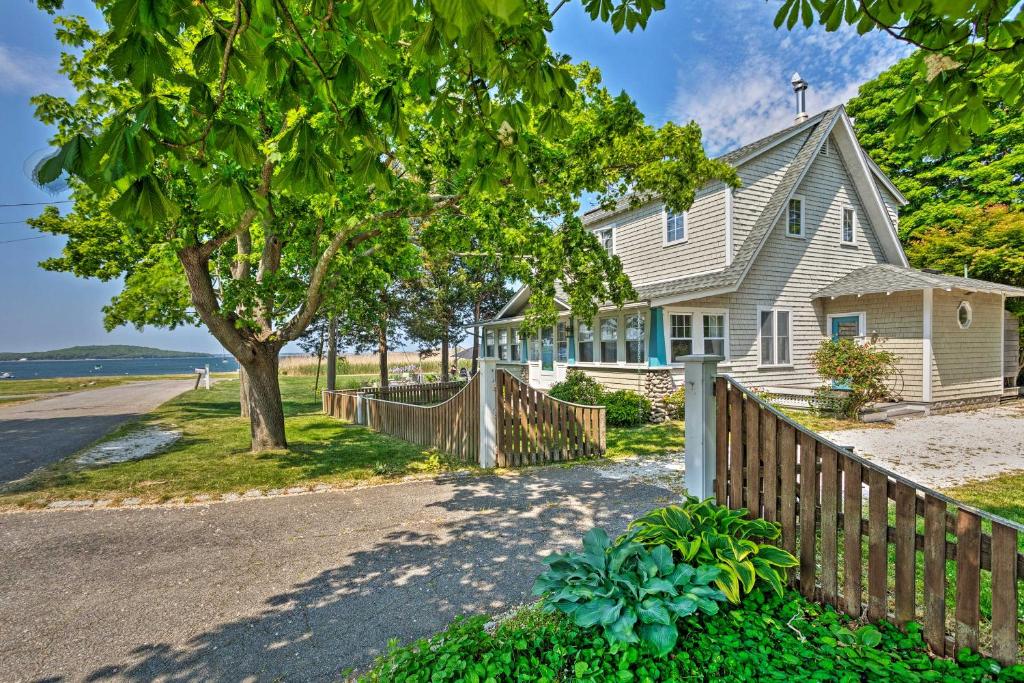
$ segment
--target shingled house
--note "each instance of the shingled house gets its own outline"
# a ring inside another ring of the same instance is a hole
[[[682,383],[682,358],[695,352],[725,356],[721,369],[750,386],[761,387],[795,403],[804,402],[821,383],[809,359],[825,337],[873,338],[899,355],[899,376],[893,385],[902,408],[925,411],[998,402],[1004,395],[1016,395],[1018,320],[1005,311],[1005,298],[1024,296],[1024,289],[911,269],[896,233],[900,209],[907,201],[861,147],[845,109],[841,105],[809,118],[801,112],[797,124],[722,156],[738,170],[742,185],[735,191],[718,182],[702,187],[688,212],[671,212],[656,198],[636,207],[626,199],[613,210],[595,210],[585,214],[584,223],[621,262],[639,296],[621,308],[604,307],[593,321],[575,319],[564,302],[558,324],[527,340],[517,329],[529,300],[528,287],[518,292],[493,320],[484,323],[484,354],[537,387],[545,388],[564,378],[569,367],[583,370],[610,388],[630,388],[656,399]]]

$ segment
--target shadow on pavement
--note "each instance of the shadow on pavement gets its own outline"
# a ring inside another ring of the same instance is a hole
[[[119,425],[139,416],[134,413],[34,419],[0,419],[0,485],[20,479],[36,469],[57,462],[96,441]]]

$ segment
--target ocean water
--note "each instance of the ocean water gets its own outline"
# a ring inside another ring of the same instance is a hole
[[[194,373],[195,369],[209,364],[211,372],[237,371],[238,363],[232,357],[182,357],[180,358],[152,358],[89,360],[58,360],[0,361],[0,374],[11,373],[14,379],[36,379],[60,377],[185,374]]]

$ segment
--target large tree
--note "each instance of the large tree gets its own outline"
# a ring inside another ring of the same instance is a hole
[[[799,23],[808,28],[817,22],[830,32],[845,26],[855,26],[858,33],[879,32],[919,49],[924,57],[913,63],[915,68],[892,103],[894,108],[889,127],[899,139],[915,138],[917,154],[936,156],[969,149],[972,135],[984,133],[996,124],[997,111],[1005,107],[1019,107],[1024,97],[1024,5],[1016,0],[782,0],[775,19],[776,28],[785,25],[791,30]]]
[[[926,52],[918,51],[860,87],[858,94],[847,104],[860,140],[872,158],[893,181],[910,202],[900,212],[900,233],[905,240],[912,238],[919,229],[939,225],[956,218],[963,207],[993,204],[1024,205],[1024,102],[1008,103],[992,108],[990,126],[983,131],[969,134],[969,144],[965,149],[932,155],[921,155],[916,150],[924,141],[924,134],[902,135],[893,130],[891,123],[898,115],[898,100],[907,90],[927,58]],[[983,81],[978,87],[992,87]]]
[[[704,156],[697,126],[650,128],[627,96],[613,97],[601,88],[595,71],[574,66],[547,46],[553,8],[544,0],[313,0],[95,0],[107,25],[92,29],[83,18],[57,16],[58,37],[71,47],[61,64],[81,95],[74,103],[51,95],[35,98],[39,119],[56,126],[59,151],[37,170],[42,183],[68,173],[76,205],[68,217],[49,212],[34,225],[69,238],[63,255],[45,265],[89,277],[124,278],[125,288],[107,310],[107,325],[201,322],[240,363],[246,380],[253,451],[287,447],[277,371],[278,352],[303,332],[319,311],[327,283],[373,264],[386,244],[404,243],[426,251],[462,251],[472,245],[522,261],[517,278],[533,285],[536,318],[553,315],[554,279],[578,286],[574,306],[593,309],[600,300],[622,301],[631,291],[618,263],[607,258],[575,216],[581,194],[590,191],[606,202],[628,190],[659,192],[673,208],[688,207],[696,188],[714,178],[735,182],[733,170]],[[661,0],[582,0],[590,12],[619,28],[643,25]],[[466,233],[439,229],[451,213],[466,218]],[[61,0],[38,0],[44,9],[57,10]]]

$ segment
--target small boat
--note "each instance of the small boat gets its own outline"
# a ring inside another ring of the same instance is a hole
[[[23,357],[18,359],[19,362],[24,362],[28,360],[27,357]]]
[[[14,375],[12,373],[8,372],[3,372],[1,373],[0,374],[0,379],[14,379]]]
[[[93,370],[96,371],[101,370],[103,366],[99,364],[96,365],[95,364]]]

